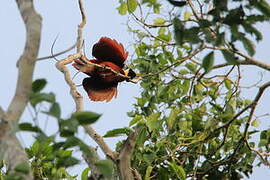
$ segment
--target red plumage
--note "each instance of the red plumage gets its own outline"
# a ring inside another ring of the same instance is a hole
[[[79,71],[83,72],[89,76],[83,80],[83,86],[85,90],[88,94],[88,97],[93,101],[110,101],[112,98],[117,96],[117,87],[118,83],[126,79],[116,74],[110,70],[103,68],[99,68],[95,66],[91,66],[87,65],[87,66],[83,63],[81,59],[75,59],[73,66]],[[122,44],[116,41],[106,37],[102,37],[92,48],[92,54],[96,59],[87,60],[90,62],[101,65],[102,66],[106,66],[119,73],[124,75],[125,74],[123,70],[124,64],[128,56],[128,52],[126,52]]]

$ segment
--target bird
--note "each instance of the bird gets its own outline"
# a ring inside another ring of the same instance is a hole
[[[92,56],[96,59],[87,59],[86,57],[75,59],[72,66],[79,71],[85,73],[89,77],[84,78],[82,84],[84,89],[87,93],[90,100],[95,101],[104,101],[108,102],[117,97],[117,89],[118,83],[127,80],[136,76],[135,72],[130,69],[127,73],[123,69],[125,65],[125,61],[127,60],[128,54],[123,45],[115,40],[107,37],[101,37],[98,42],[93,45],[92,52]],[[98,66],[86,64],[85,61],[98,65]]]

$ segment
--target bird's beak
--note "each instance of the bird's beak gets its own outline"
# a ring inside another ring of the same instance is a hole
[[[137,75],[132,69],[127,69],[129,70],[125,71],[125,75],[129,77],[131,79],[135,78]]]

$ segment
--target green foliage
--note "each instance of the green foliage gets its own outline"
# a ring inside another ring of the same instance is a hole
[[[28,174],[30,170],[30,168],[28,164],[28,163],[25,162],[25,163],[18,164],[15,168],[15,171],[20,172],[26,174]]]
[[[47,83],[46,79],[39,79],[35,80],[32,84],[32,91],[35,93],[39,92],[45,87]]]
[[[77,119],[80,125],[82,125],[91,124],[95,122],[99,119],[101,115],[93,112],[88,112],[84,111],[86,112],[77,112],[72,115],[72,118]]]
[[[239,1],[235,0],[205,0],[201,2],[204,8],[200,9],[196,1],[192,1],[195,11],[189,10],[187,1],[171,0],[166,1],[144,0],[140,4],[143,12],[149,12],[146,19],[135,13],[143,28],[134,27],[129,29],[135,36],[137,40],[135,46],[135,57],[132,62],[132,67],[144,76],[140,83],[142,89],[141,96],[137,97],[134,109],[127,114],[132,118],[129,124],[131,128],[135,127],[139,129],[132,161],[132,166],[138,170],[144,179],[184,179],[191,177],[202,179],[239,179],[244,176],[249,176],[252,172],[256,156],[247,145],[247,141],[250,147],[255,147],[255,143],[251,140],[251,136],[259,131],[249,130],[245,136],[243,129],[247,124],[248,115],[241,113],[252,101],[241,97],[241,89],[236,79],[231,74],[243,59],[239,54],[239,52],[251,57],[256,54],[255,42],[263,40],[263,35],[257,28],[257,23],[267,22],[270,18],[269,13],[269,2],[258,0]],[[231,71],[222,74],[211,71],[214,65],[219,63],[219,57],[232,66]],[[268,130],[261,132],[260,141],[256,146],[262,150],[268,150],[268,145],[270,141]],[[253,120],[250,125],[258,129],[259,124],[257,120]],[[154,11],[153,6],[158,4],[159,11]],[[191,56],[198,51],[204,52]]]
[[[110,137],[114,137],[124,135],[130,135],[128,134],[132,131],[131,130],[130,128],[116,128],[118,129],[114,129],[106,132],[106,134],[102,137],[107,137],[105,138]]]
[[[114,168],[113,167],[113,162],[109,160],[101,160],[99,161],[95,164],[96,166],[105,178],[111,178],[113,175]]]
[[[223,50],[221,51],[224,57],[224,58],[227,62],[228,63],[232,65],[237,65],[238,64],[236,60],[237,59],[233,53],[229,51],[225,50]]]
[[[176,162],[172,162],[169,164],[173,171],[176,175],[178,179],[183,180],[187,179],[186,178],[186,174],[183,168],[175,163]]]
[[[206,55],[202,61],[202,66],[204,69],[206,73],[210,72],[214,64],[214,52],[210,52],[210,53]]]
[[[48,136],[38,125],[38,123],[33,124],[28,122],[19,123],[18,129],[22,131],[31,132],[35,134],[36,141],[28,148],[26,148],[27,155],[31,161],[31,170],[36,180],[37,179],[77,179],[77,176],[70,175],[67,168],[80,164],[80,160],[74,157],[74,148],[78,149],[86,156],[92,157],[94,152],[81,140],[75,136],[77,132],[79,125],[85,125],[94,123],[99,119],[101,115],[93,112],[76,112],[66,119],[61,118],[61,107],[56,101],[54,93],[48,93],[42,92],[46,84],[46,79],[38,79],[32,83],[32,92],[30,96],[30,102],[32,109],[37,116],[41,112],[57,120],[58,124],[58,132],[52,136]],[[15,179],[22,180],[22,174],[27,174],[30,170],[29,163],[23,163],[15,166],[15,172],[11,173],[2,171],[3,165],[0,168],[0,178],[9,179]],[[104,176],[108,177],[111,172],[110,166],[105,162],[100,162],[100,166],[102,173],[107,167],[108,172],[105,172]],[[88,168],[82,172],[82,179],[87,179],[90,169]],[[37,117],[33,117],[33,121],[37,121]],[[49,106],[46,111],[43,106]],[[61,141],[57,137],[62,136]]]
[[[124,15],[128,12],[133,13],[137,8],[138,4],[137,0],[119,0],[120,5],[121,6],[117,7],[117,9],[119,13],[119,14]]]
[[[89,168],[85,168],[82,173],[81,176],[81,180],[88,180],[88,176],[89,172],[91,169]]]

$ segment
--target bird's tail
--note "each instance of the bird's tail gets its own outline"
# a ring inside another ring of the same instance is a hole
[[[117,87],[118,83],[117,82],[111,83],[104,82],[97,78],[93,77],[88,77],[83,80],[83,86],[85,90],[88,94],[88,97],[93,101],[105,101],[107,102],[113,100],[111,99],[117,96]]]

